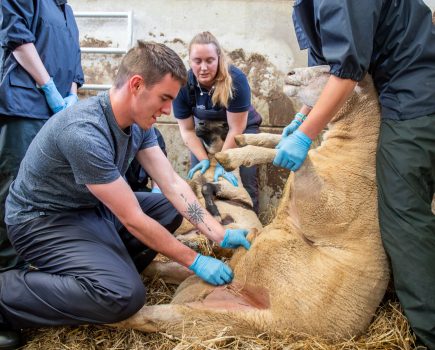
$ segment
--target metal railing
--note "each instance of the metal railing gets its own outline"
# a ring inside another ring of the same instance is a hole
[[[79,11],[74,13],[75,18],[127,18],[127,46],[124,48],[98,47],[82,47],[81,50],[82,53],[110,54],[123,54],[127,52],[132,45],[133,37],[133,15],[132,11],[124,12],[85,12]],[[84,84],[80,89],[87,90],[107,90],[112,86],[109,84]]]

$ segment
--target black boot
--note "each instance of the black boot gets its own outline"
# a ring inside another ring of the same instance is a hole
[[[21,335],[19,331],[7,330],[0,330],[0,350],[13,350],[18,349],[21,345]]]

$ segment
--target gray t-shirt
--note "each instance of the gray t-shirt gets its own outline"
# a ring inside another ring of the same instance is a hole
[[[50,118],[33,140],[22,162],[16,179],[11,185],[9,194],[6,201],[6,211],[5,222],[9,225],[19,224],[39,216],[79,209],[96,207],[98,201],[87,188],[85,184],[103,184],[112,182],[124,175],[129,165],[139,150],[158,145],[154,129],[144,130],[135,124],[125,130],[120,129],[115,119],[111,106],[108,92],[104,92],[95,97],[82,101]]]

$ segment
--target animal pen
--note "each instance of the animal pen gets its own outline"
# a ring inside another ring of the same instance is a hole
[[[252,90],[252,102],[263,117],[262,132],[279,134],[300,106],[300,101],[286,97],[283,90],[286,73],[293,68],[306,66],[306,55],[299,51],[291,22],[291,1],[253,1],[249,0],[179,1],[175,0],[165,1],[150,0],[145,2],[136,0],[98,2],[94,0],[73,0],[71,5],[75,11],[79,27],[86,84],[82,90],[80,98],[86,98],[110,87],[110,83],[122,55],[137,39],[152,40],[165,43],[176,51],[187,64],[187,46],[190,38],[199,31],[210,30],[219,38],[232,62],[247,74]],[[78,349],[246,349],[416,349],[415,338],[403,314],[392,287],[390,285],[366,332],[359,336],[334,341],[329,339],[296,332],[260,333],[253,335],[233,334],[225,327],[211,336],[185,333],[174,335],[168,332],[145,333],[135,330],[123,330],[102,326],[89,326],[32,329],[24,330],[27,343],[23,349]],[[259,175],[260,195],[260,221],[266,227],[272,220],[290,173],[269,164],[260,165]],[[161,117],[158,127],[164,136],[167,144],[168,157],[179,174],[184,175],[188,169],[188,153],[178,132],[178,127],[173,116]],[[170,303],[177,287],[156,276],[152,277],[143,275],[143,279],[148,289],[146,305],[157,305]],[[205,242],[199,248],[209,254],[213,249]],[[434,10],[434,1],[426,1]]]

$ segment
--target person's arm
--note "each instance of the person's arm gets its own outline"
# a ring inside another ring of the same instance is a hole
[[[177,119],[180,131],[183,141],[188,148],[195,156],[199,161],[209,158],[201,140],[197,136],[195,132],[195,128],[193,116],[185,119]]]
[[[304,104],[299,111],[299,113],[301,113],[306,116],[308,116],[311,111],[312,107],[309,106]]]
[[[107,184],[97,184],[87,185],[88,190],[105,205],[121,222],[129,232],[148,247],[158,252],[187,267],[192,265],[197,255],[197,253],[183,244],[175,238],[160,224],[145,214],[143,212],[134,194],[124,179],[120,177],[116,180]]]
[[[211,216],[206,209],[201,206],[190,187],[173,169],[169,161],[158,146],[142,149],[137,155],[137,158],[146,171],[150,176],[158,185],[164,195],[184,217],[188,220],[202,233],[215,242],[220,244],[223,240],[225,235],[225,228]]]
[[[56,87],[54,82],[47,71],[33,43],[27,43],[17,47],[13,52],[13,54],[18,63],[22,66],[41,88],[45,95],[46,100],[51,110],[56,113],[63,109],[67,106],[67,103],[60,94]]]
[[[77,95],[78,87],[76,82],[74,82],[71,84],[70,93],[71,94],[73,94]]]
[[[50,76],[45,67],[33,43],[27,43],[17,47],[13,52],[13,54],[18,63],[23,67],[36,82],[39,86],[43,86],[50,80]]]
[[[243,133],[246,128],[247,124],[248,116],[248,111],[236,113],[227,111],[227,121],[229,128],[229,130],[222,148],[222,151],[233,148],[237,147],[235,140],[235,136]]]
[[[354,89],[357,83],[356,81],[349,79],[344,79],[331,75],[319,98],[311,110],[308,116],[304,122],[298,129],[312,140],[324,129],[327,124],[344,104]]]
[[[306,159],[310,147],[313,139],[320,133],[337,112],[343,105],[354,89],[356,82],[350,79],[344,79],[331,75],[319,98],[311,110],[305,121],[300,125],[298,129],[294,131],[288,136],[282,139],[277,146],[278,152],[272,164],[294,171],[298,170]]]

